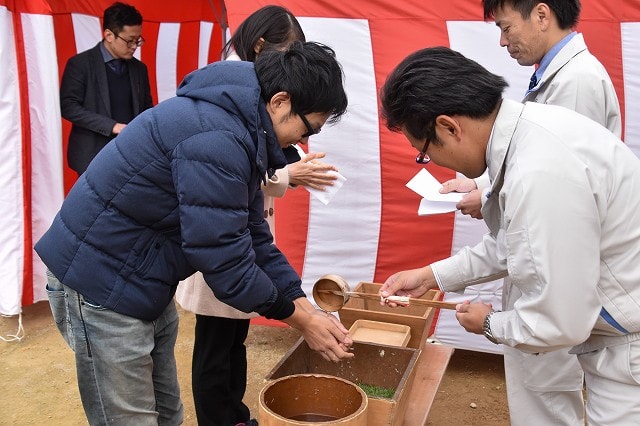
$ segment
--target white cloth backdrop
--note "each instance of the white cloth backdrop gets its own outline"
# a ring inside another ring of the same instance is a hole
[[[390,273],[435,261],[479,240],[486,231],[483,223],[458,214],[417,217],[419,197],[403,186],[420,168],[412,161],[416,153],[400,135],[390,133],[379,120],[377,94],[387,73],[409,52],[428,45],[447,45],[480,62],[492,71],[504,76],[510,84],[506,97],[521,100],[533,68],[519,67],[498,44],[499,32],[493,23],[483,21],[480,2],[453,0],[449,2],[404,1],[401,8],[390,1],[377,0],[336,3],[322,0],[272,1],[287,6],[300,20],[308,39],[320,41],[334,47],[344,70],[350,104],[348,113],[338,125],[325,127],[322,133],[310,139],[308,150],[327,152],[326,160],[336,165],[348,180],[327,206],[319,202],[302,189],[291,191],[277,204],[278,244],[301,274],[306,292],[321,275],[332,273],[341,275],[353,286],[361,281],[383,281]],[[46,299],[44,269],[31,247],[50,223],[68,187],[58,96],[59,77],[68,55],[93,47],[101,37],[100,13],[111,1],[67,2],[69,19],[60,16],[60,3],[35,0],[20,2],[24,9],[14,10],[15,2],[0,1],[0,123],[0,254],[0,314],[16,315],[23,305]],[[143,0],[130,2],[140,8],[145,18],[143,30],[147,43],[135,54],[149,66],[154,99],[158,102],[173,96],[183,74],[218,58],[221,28],[208,10],[216,2],[201,1],[192,9],[209,15],[193,19],[182,6]],[[635,0],[619,0],[611,4],[584,0],[580,28],[592,50],[606,65],[617,87],[625,116],[624,128],[625,142],[640,156],[640,4]],[[435,331],[437,339],[457,347],[485,351],[501,351],[482,337],[465,333],[449,311],[440,314]],[[480,299],[500,306],[500,282],[469,288],[464,296],[446,294],[446,300]],[[226,0],[226,6],[231,30],[252,11],[268,3],[258,0]],[[441,181],[455,176],[451,171],[429,164],[428,169]]]

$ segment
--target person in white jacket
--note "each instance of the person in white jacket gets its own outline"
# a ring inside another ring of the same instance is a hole
[[[244,313],[218,300],[205,281],[201,273],[196,273],[179,284],[175,297],[181,307],[196,314],[196,320],[192,367],[192,388],[198,425],[223,426],[242,424],[256,424],[243,400],[246,388],[247,366],[245,341],[249,330],[250,320],[256,313]],[[252,14],[240,24],[224,49],[226,60],[243,60],[253,62],[262,50],[285,47],[293,40],[305,41],[305,36],[296,18],[286,8],[271,5],[263,7]],[[337,176],[328,171],[337,171],[336,167],[319,160],[326,155],[320,152],[306,154],[300,147],[296,146],[285,150],[289,165],[266,176],[262,189],[264,196],[264,218],[268,222],[271,232],[275,236],[275,198],[283,196],[288,189],[299,185],[321,190],[328,185],[332,185]],[[308,126],[308,131],[298,143],[306,144],[308,137],[318,132]]]
[[[523,100],[562,106],[579,112],[606,127],[617,136],[621,137],[622,128],[619,102],[612,82],[604,66],[589,52],[582,35],[571,29],[576,25],[580,12],[580,0],[551,0],[543,2],[528,0],[483,0],[485,19],[493,18],[501,31],[500,43],[521,66],[538,65]],[[546,353],[542,356],[527,354],[505,346],[504,357],[508,400],[511,412],[518,417],[512,419],[512,425],[518,425],[525,418],[527,423],[572,425],[584,423],[583,382],[583,373],[575,356],[564,350]],[[481,219],[482,192],[487,190],[490,184],[487,173],[476,179],[458,178],[444,182],[442,192],[469,192],[460,202],[458,207],[462,213]],[[503,290],[503,306],[511,309],[520,296],[518,291],[510,292]]]
[[[453,256],[424,267],[392,274],[381,287],[381,298],[397,295],[418,297],[434,287],[447,292],[461,292],[468,286],[508,276],[509,291],[518,291],[522,296],[503,312],[494,311],[490,304],[465,302],[457,306],[456,318],[467,331],[484,335],[490,340],[532,355],[571,347],[584,371],[587,391],[586,415],[589,425],[640,425],[640,237],[640,160],[611,132],[589,118],[563,107],[501,99],[507,83],[475,62],[447,48],[429,48],[408,56],[391,72],[381,91],[382,115],[389,129],[402,132],[420,153],[417,160],[432,161],[475,179],[487,169],[492,183],[481,212],[490,231],[477,246],[465,248]],[[542,424],[518,413],[511,414],[518,424]]]

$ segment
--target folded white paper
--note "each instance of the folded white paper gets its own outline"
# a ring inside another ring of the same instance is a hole
[[[447,201],[433,201],[423,198],[419,205],[418,211],[418,215],[422,216],[429,215],[447,213],[452,212],[457,210],[455,205],[458,203]]]
[[[346,178],[338,172],[331,170],[326,173],[337,176],[337,179],[333,181],[333,185],[328,185],[324,187],[324,191],[311,188],[304,186],[310,193],[312,195],[324,204],[327,205],[333,197],[342,186],[346,180]]]
[[[438,180],[425,169],[421,169],[406,185],[407,187],[423,197],[418,209],[418,214],[423,215],[438,214],[451,212],[456,210],[456,205],[462,198],[466,194],[454,192],[445,194],[439,192],[442,185]]]

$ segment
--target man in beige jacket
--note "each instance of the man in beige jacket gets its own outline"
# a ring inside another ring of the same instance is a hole
[[[604,67],[588,50],[582,35],[573,31],[580,13],[579,0],[554,0],[543,2],[527,0],[484,0],[485,18],[493,18],[501,31],[500,43],[521,66],[538,65],[523,100],[566,107],[582,114],[606,127],[617,136],[621,137],[621,118],[619,102],[611,80]],[[583,394],[583,374],[575,355],[569,355],[566,349],[538,355],[533,355],[505,346],[504,351],[507,392],[513,426],[524,422],[528,424],[557,424],[568,425],[583,424],[584,413]],[[476,179],[455,179],[443,183],[443,192],[468,192],[458,206],[462,213],[481,219],[480,209],[485,198],[480,195],[488,190],[489,179],[486,173]],[[503,307],[510,310],[522,294],[513,286],[503,285]]]

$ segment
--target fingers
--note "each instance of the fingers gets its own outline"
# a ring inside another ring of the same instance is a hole
[[[459,192],[469,192],[477,188],[476,182],[472,179],[464,178],[456,178],[447,181],[442,184],[442,188],[440,189],[440,193]]]
[[[304,161],[310,161],[315,159],[324,158],[326,154],[323,152],[310,152],[305,156]]]
[[[307,340],[311,348],[319,352],[325,360],[337,362],[343,359],[351,358],[355,355],[349,351],[353,342],[349,335],[347,330],[334,315],[318,309],[314,314],[319,322],[320,327],[319,330],[323,330],[322,335],[316,342],[316,345],[312,346],[312,342],[308,339]]]
[[[450,179],[452,180],[445,181],[439,191],[441,193],[448,193],[454,191],[456,191],[458,187],[458,179]]]
[[[344,349],[340,346],[322,351],[318,351],[325,360],[334,362],[338,362],[344,359],[349,359],[354,357],[354,354]]]
[[[478,334],[482,334],[483,331],[482,326],[487,313],[491,310],[491,305],[480,302],[472,303],[466,301],[456,306],[456,318],[462,327],[468,332]]]
[[[380,295],[384,298],[385,298],[395,293],[396,289],[394,285],[397,278],[397,274],[393,274],[384,282],[380,289]],[[382,301],[381,304],[385,304]]]
[[[473,190],[464,196],[463,196],[461,200],[456,204],[456,208],[459,209],[462,214],[468,215],[474,218],[478,219],[482,219],[481,209],[482,207],[481,196],[481,192],[478,190]]]
[[[348,347],[343,344],[337,344],[337,345],[329,347],[323,349],[318,351],[325,360],[334,362],[338,362],[344,359],[349,359],[355,356],[350,350],[350,346]]]

